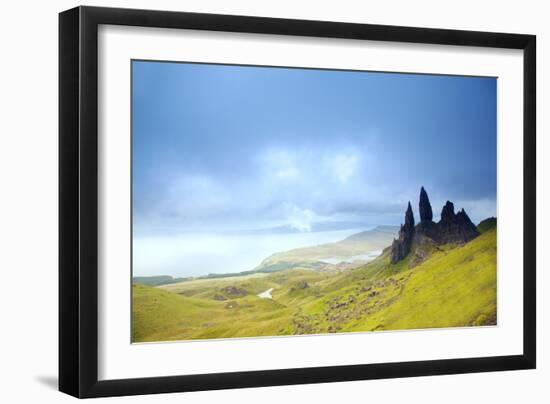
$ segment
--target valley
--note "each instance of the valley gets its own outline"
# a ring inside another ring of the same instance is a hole
[[[492,325],[496,324],[496,219],[480,223],[478,236],[468,242],[432,245],[420,263],[413,252],[397,263],[392,263],[392,250],[387,242],[382,254],[369,262],[359,262],[358,266],[347,268],[348,263],[327,264],[330,268],[314,267],[322,255],[323,246],[301,249],[273,255],[262,262],[264,268],[280,263],[293,264],[273,272],[261,272],[229,277],[194,279],[154,287],[137,283],[133,284],[132,339],[137,342],[310,334]],[[349,255],[357,255],[349,240],[335,244]],[[352,236],[356,243],[361,237]],[[337,256],[332,248],[330,256]]]

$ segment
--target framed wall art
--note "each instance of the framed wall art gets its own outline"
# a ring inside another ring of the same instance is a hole
[[[78,398],[523,369],[535,368],[535,98],[535,36],[526,35],[174,12],[80,7],[60,13],[60,264],[59,389]]]

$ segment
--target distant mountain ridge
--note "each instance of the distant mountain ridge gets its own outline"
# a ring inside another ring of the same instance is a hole
[[[360,228],[367,227],[364,222],[344,221],[321,221],[317,222],[313,222],[308,225],[308,233],[324,232],[331,231],[346,230],[352,228]],[[285,224],[279,226],[244,230],[240,230],[232,232],[223,232],[226,234],[239,234],[252,235],[275,234],[291,234],[302,233],[305,231],[290,224]]]
[[[341,258],[344,260],[350,257],[366,255],[377,251],[381,251],[389,245],[397,234],[398,226],[378,226],[369,230],[354,234],[340,241],[313,246],[294,249],[273,254],[262,261],[262,262],[256,269],[278,268],[279,270],[284,269],[299,268],[320,269],[328,265],[324,260],[334,258]]]
[[[354,234],[344,239],[343,241],[356,241],[366,239],[378,234],[389,235],[394,235],[399,231],[399,226],[381,225],[377,226],[373,229]]]
[[[161,275],[157,276],[136,276],[131,279],[134,284],[141,284],[151,286],[157,286],[164,285],[181,282],[192,279],[194,279],[189,277],[183,278],[175,278],[169,275]]]

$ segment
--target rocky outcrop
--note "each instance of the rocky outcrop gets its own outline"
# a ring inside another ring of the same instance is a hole
[[[463,244],[477,237],[479,233],[476,227],[463,209],[455,214],[453,202],[447,201],[442,210],[440,221],[436,224],[433,220],[433,212],[426,190],[422,187],[420,193],[419,203],[420,221],[415,227],[413,211],[409,202],[405,216],[405,223],[401,226],[398,239],[394,239],[391,248],[390,256],[391,262],[395,264],[411,254],[409,266],[414,267],[429,257],[433,251],[438,249],[438,245],[449,244]]]
[[[234,286],[227,286],[219,290],[225,294],[225,295],[232,298],[233,297],[241,297],[247,295],[248,293],[245,289]]]
[[[309,288],[310,287],[307,281],[303,280],[299,280],[295,285],[290,288],[289,292],[291,293],[295,292],[299,290],[304,290]]]
[[[414,267],[429,258],[434,251],[438,250],[437,243],[431,238],[422,234],[417,233],[415,236],[413,245],[411,249],[409,264],[409,267]]]
[[[408,255],[411,249],[412,243],[414,238],[415,228],[415,223],[414,216],[410,202],[409,201],[407,210],[405,216],[405,223],[401,225],[399,233],[398,239],[394,239],[391,249],[391,263],[397,263]]]
[[[442,210],[440,222],[437,224],[438,228],[438,242],[441,244],[456,243],[465,243],[477,237],[479,233],[476,227],[472,222],[464,210],[463,208],[457,213],[454,212],[454,204],[448,200]]]

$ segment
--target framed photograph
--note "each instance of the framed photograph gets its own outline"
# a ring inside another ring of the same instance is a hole
[[[79,7],[59,14],[60,147],[59,390],[79,398],[433,375],[536,368],[535,120],[535,36],[526,35],[175,12]]]

